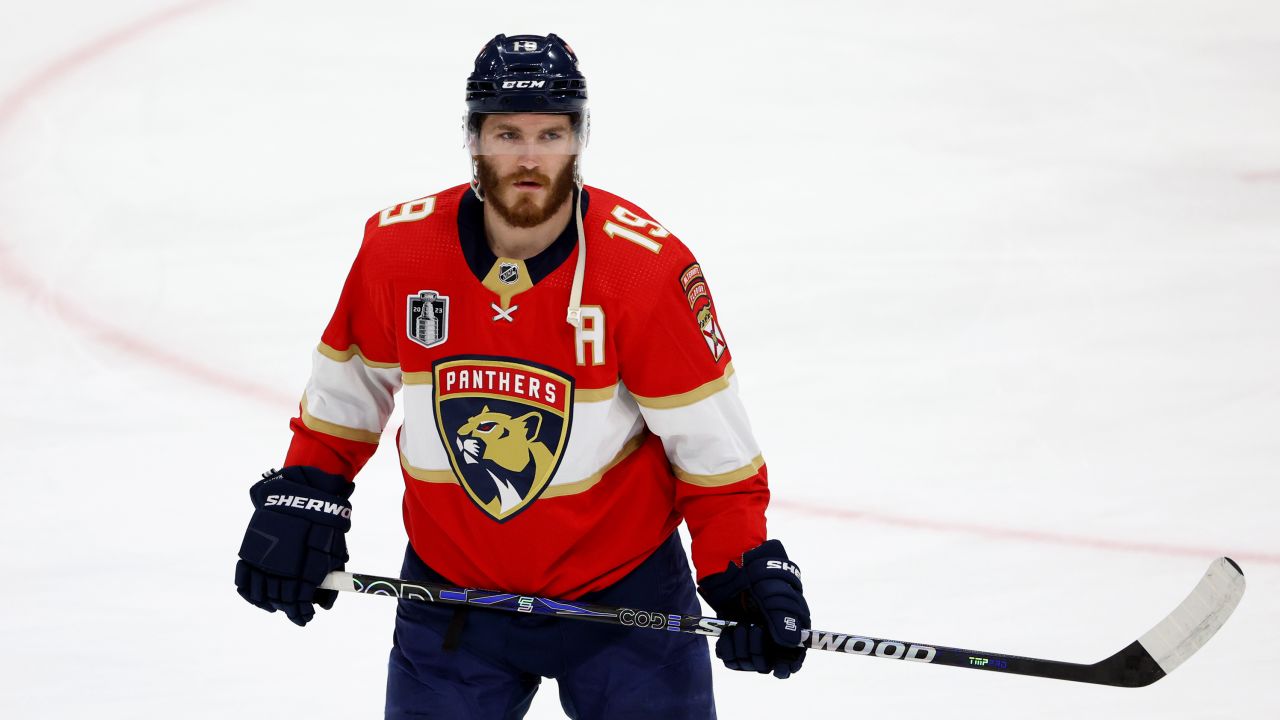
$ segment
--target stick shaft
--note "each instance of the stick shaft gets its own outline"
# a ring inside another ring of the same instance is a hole
[[[809,649],[972,669],[1126,687],[1138,687],[1154,682],[1166,674],[1136,641],[1109,659],[1093,665],[1071,663],[990,652],[908,642],[851,634],[814,630],[804,632],[802,644]],[[328,575],[322,588],[396,597],[400,599],[557,617],[644,629],[718,637],[724,629],[737,623],[710,617],[668,614],[653,611],[466,588],[357,573],[335,572]]]

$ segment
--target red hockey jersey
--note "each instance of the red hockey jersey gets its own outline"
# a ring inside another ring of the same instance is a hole
[[[465,185],[386,209],[372,217],[332,318],[318,346],[285,464],[313,465],[352,479],[374,451],[401,389],[405,420],[396,436],[405,487],[403,512],[410,543],[422,560],[455,584],[571,599],[614,584],[651,554],[684,519],[688,524],[698,578],[714,573],[766,539],[764,513],[768,500],[766,469],[737,393],[736,379],[704,276],[688,249],[644,211],[617,196],[595,188],[586,188],[586,257],[581,321],[576,329],[564,320],[578,251],[574,223],[546,251],[526,261],[493,256],[483,238],[482,205]]]

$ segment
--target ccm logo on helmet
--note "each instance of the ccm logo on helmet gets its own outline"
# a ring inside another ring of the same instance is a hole
[[[774,570],[783,570],[788,571],[795,575],[799,579],[801,576],[800,569],[792,563],[778,560],[768,560],[766,565],[767,569]]]
[[[513,81],[509,80],[507,81],[503,81],[502,86],[503,89],[519,88],[540,88],[545,87],[546,80],[529,80]]]

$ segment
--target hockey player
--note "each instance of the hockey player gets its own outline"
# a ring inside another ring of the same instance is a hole
[[[472,160],[472,182],[385,209],[368,219],[362,244],[315,356],[283,470],[268,473],[250,491],[255,508],[239,554],[235,583],[246,601],[304,625],[336,595],[316,586],[345,562],[353,480],[376,447],[400,390],[405,419],[396,437],[405,488],[403,511],[409,542],[402,570],[403,578],[700,615],[693,578],[676,528],[687,522],[700,593],[720,617],[745,622],[717,639],[716,654],[728,667],[787,677],[801,668],[800,632],[810,624],[798,570],[777,540],[766,540],[767,472],[740,402],[730,356],[703,272],[686,247],[646,212],[627,200],[582,183],[578,163],[588,135],[587,87],[572,49],[557,36],[498,36],[483,47],[467,84],[467,141]],[[571,718],[714,718],[709,659],[705,640],[685,634],[650,632],[400,601],[390,659],[386,718],[523,717],[543,676],[557,679],[562,706]]]

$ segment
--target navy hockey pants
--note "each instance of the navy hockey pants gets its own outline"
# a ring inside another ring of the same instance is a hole
[[[700,636],[620,627],[558,618],[521,615],[482,609],[467,609],[455,648],[442,648],[455,608],[401,599],[397,612],[393,648],[390,655],[385,716],[388,720],[435,718],[487,720],[514,720],[524,717],[543,677],[557,679],[561,704],[569,719],[582,720],[649,718],[704,720],[715,719],[708,640]],[[701,614],[691,573],[678,533],[674,533],[654,554],[612,587],[581,597],[583,601],[693,615]],[[451,584],[424,564],[410,548],[406,554],[401,577]]]

